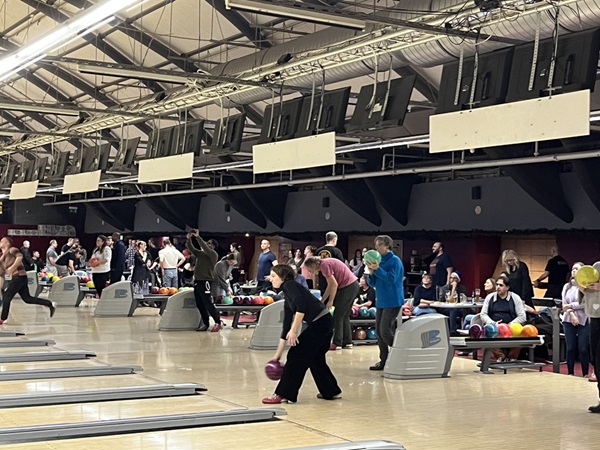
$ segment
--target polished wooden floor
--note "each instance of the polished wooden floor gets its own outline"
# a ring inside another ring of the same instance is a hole
[[[597,402],[598,394],[595,385],[582,378],[523,370],[506,374],[478,375],[474,360],[454,358],[450,379],[399,381],[384,380],[379,373],[369,371],[367,367],[378,359],[375,346],[360,346],[353,349],[329,353],[328,359],[343,390],[343,400],[329,402],[317,399],[314,382],[308,374],[297,404],[283,406],[289,414],[280,421],[261,423],[12,445],[11,449],[179,449],[276,449],[374,439],[385,439],[402,443],[408,450],[481,448],[500,449],[595,449],[600,447],[600,415],[588,414],[587,407]],[[191,382],[204,383],[209,389],[206,394],[186,398],[127,401],[0,410],[1,427],[83,421],[262,406],[260,399],[272,393],[276,383],[265,378],[263,368],[274,352],[247,349],[253,330],[225,328],[221,333],[159,332],[157,310],[145,307],[130,318],[96,318],[92,316],[93,305],[84,304],[79,308],[59,308],[54,318],[50,319],[45,308],[27,305],[15,300],[10,322],[1,329],[24,331],[28,339],[47,338],[56,340],[55,348],[0,349],[1,354],[64,350],[89,350],[98,353],[97,360],[1,364],[0,370],[18,370],[48,367],[68,367],[109,363],[115,365],[130,364],[144,366],[143,374],[117,376],[0,382],[1,393],[42,392],[67,389]]]

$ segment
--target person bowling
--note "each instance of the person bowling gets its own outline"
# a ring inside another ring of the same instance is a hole
[[[273,395],[262,400],[263,404],[295,403],[301,386],[307,370],[310,370],[319,391],[317,398],[329,400],[339,399],[341,392],[336,379],[326,362],[326,354],[329,348],[333,333],[333,319],[326,306],[312,295],[309,290],[294,281],[293,269],[286,265],[278,265],[271,268],[270,280],[274,288],[283,290],[285,296],[283,328],[280,341],[274,357],[277,362],[281,359],[286,343],[291,347],[287,355],[287,360],[280,380]],[[303,322],[307,324],[306,329],[299,336]]]

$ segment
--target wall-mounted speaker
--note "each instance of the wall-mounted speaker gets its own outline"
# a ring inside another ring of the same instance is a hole
[[[481,190],[481,186],[473,186],[471,189],[471,196],[472,200],[480,200],[482,195]]]
[[[328,197],[323,197],[322,202],[322,207],[325,208],[329,208],[330,206],[330,198]]]

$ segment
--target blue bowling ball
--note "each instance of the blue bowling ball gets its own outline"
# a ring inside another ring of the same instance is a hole
[[[367,335],[367,339],[372,340],[376,340],[378,336],[377,337],[377,332],[375,328],[373,327],[369,327],[366,331]]]
[[[375,307],[371,307],[370,309],[369,307],[369,317],[372,318],[376,318],[376,309]]]
[[[359,310],[359,317],[362,318],[369,318],[370,315],[369,310],[367,307],[360,307]]]
[[[488,338],[495,338],[498,336],[499,332],[497,327],[494,323],[490,323],[485,325],[484,330],[485,328],[485,336]]]

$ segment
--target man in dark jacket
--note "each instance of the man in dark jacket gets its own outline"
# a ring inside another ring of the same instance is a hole
[[[120,237],[119,233],[114,232],[112,235],[113,244],[112,249],[112,257],[110,263],[111,267],[110,276],[110,284],[115,283],[121,280],[125,269],[126,259],[125,252],[126,254],[126,249],[124,244]]]

